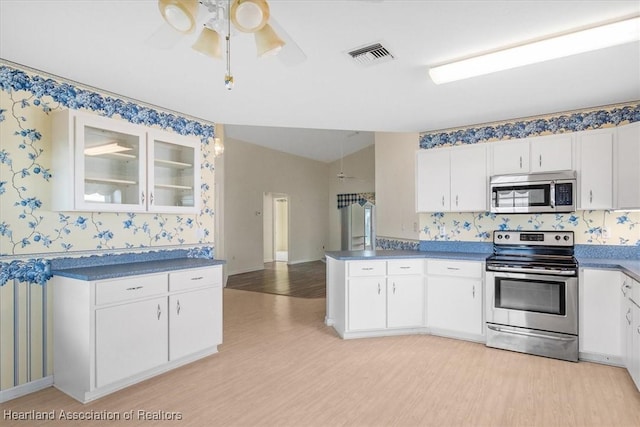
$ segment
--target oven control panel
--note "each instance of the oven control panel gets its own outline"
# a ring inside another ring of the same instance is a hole
[[[546,246],[574,246],[574,235],[572,231],[527,231],[495,230],[493,237],[493,241],[495,245],[523,245]]]

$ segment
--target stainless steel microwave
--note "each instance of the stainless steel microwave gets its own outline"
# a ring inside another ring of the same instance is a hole
[[[490,211],[494,213],[543,213],[572,212],[576,210],[577,183],[575,171],[562,171],[564,172],[545,173],[522,175],[508,175],[494,176],[490,178]]]

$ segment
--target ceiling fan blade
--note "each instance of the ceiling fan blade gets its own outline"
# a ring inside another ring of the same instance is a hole
[[[269,23],[278,35],[285,43],[280,52],[276,56],[282,63],[288,66],[293,66],[306,62],[307,56],[299,46],[277,21],[271,16],[269,20]]]

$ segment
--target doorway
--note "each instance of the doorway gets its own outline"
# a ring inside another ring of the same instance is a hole
[[[263,250],[264,254],[263,258],[265,263],[275,261],[288,263],[289,259],[289,215],[289,195],[281,193],[264,193],[263,204],[264,202],[263,210],[264,214],[263,219]]]

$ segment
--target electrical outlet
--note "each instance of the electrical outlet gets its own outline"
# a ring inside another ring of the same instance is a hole
[[[440,235],[441,237],[445,237],[446,235],[446,228],[443,224],[442,227],[441,225],[439,229]]]
[[[607,227],[603,227],[602,230],[602,236],[604,239],[608,239],[611,238],[611,232],[609,228]]]

